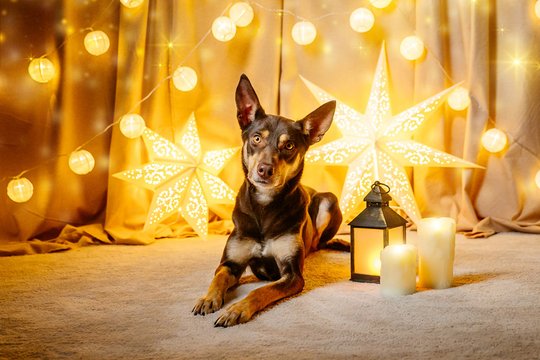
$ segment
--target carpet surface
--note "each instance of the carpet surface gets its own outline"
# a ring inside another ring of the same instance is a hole
[[[441,290],[418,290],[415,294],[396,298],[385,298],[379,294],[379,285],[350,282],[349,254],[323,250],[310,256],[305,265],[306,288],[300,295],[280,302],[258,315],[249,323],[226,329],[212,327],[219,313],[195,317],[190,312],[197,298],[205,292],[221,255],[226,237],[217,236],[204,240],[194,238],[161,240],[149,246],[93,246],[60,253],[0,258],[0,359],[340,359],[540,359],[540,235],[504,233],[485,239],[457,238],[453,288]],[[239,299],[261,283],[249,283],[239,287],[228,296],[228,303]],[[409,232],[408,241],[415,243],[416,232]]]

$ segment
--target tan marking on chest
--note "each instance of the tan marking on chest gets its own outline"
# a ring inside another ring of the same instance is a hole
[[[287,234],[274,239],[271,239],[267,241],[263,250],[263,256],[270,256],[275,258],[278,263],[282,262],[294,255],[295,255],[302,246],[303,245],[300,238],[298,234]]]
[[[254,240],[249,238],[230,238],[226,245],[226,254],[228,259],[235,262],[240,264],[244,264],[248,262],[251,258],[260,256],[262,248],[260,244]]]

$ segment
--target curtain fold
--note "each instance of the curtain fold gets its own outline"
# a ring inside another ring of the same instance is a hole
[[[148,0],[130,9],[113,0],[3,2],[0,29],[0,144],[2,186],[22,171],[35,184],[31,201],[19,204],[8,199],[4,190],[0,195],[0,255],[48,252],[97,243],[148,244],[161,237],[182,237],[196,235],[181,216],[173,216],[154,228],[143,231],[153,192],[111,176],[150,161],[143,140],[123,137],[116,123],[127,113],[141,114],[148,128],[173,142],[178,142],[181,130],[194,113],[203,152],[240,146],[240,132],[235,115],[234,91],[241,73],[247,73],[266,111],[300,120],[319,105],[300,77],[307,79],[351,107],[364,113],[380,48],[386,46],[391,85],[392,114],[396,114],[460,81],[470,91],[471,105],[464,111],[455,111],[444,105],[430,116],[414,136],[422,143],[485,167],[481,169],[423,168],[407,169],[422,216],[450,216],[457,219],[458,229],[473,237],[504,231],[540,232],[540,191],[533,180],[540,167],[540,107],[537,97],[540,87],[540,20],[534,16],[534,2],[396,0],[386,9],[373,8],[367,1],[344,0],[340,1],[260,0],[250,2],[256,16],[248,27],[237,29],[236,37],[227,43],[215,40],[210,31],[215,17],[227,14],[227,3],[209,0]],[[306,164],[303,183],[322,191],[332,191],[340,197],[347,167]],[[56,66],[57,76],[48,84],[39,84],[27,77],[28,58],[46,55]],[[92,152],[96,162],[94,170],[85,176],[76,175],[68,168],[68,154],[81,148]],[[504,151],[494,155],[483,149],[480,138],[485,130],[496,126],[508,135],[509,143]],[[108,53],[96,57],[84,51],[83,38],[91,30],[106,31],[111,43]],[[353,32],[347,21],[351,12],[362,5],[370,9],[376,18],[373,29],[364,34]],[[422,38],[427,49],[421,61],[406,61],[399,52],[401,39],[414,34]],[[290,36],[293,25],[302,18],[312,21],[318,30],[315,43],[305,46],[297,45]],[[194,90],[185,93],[175,88],[169,76],[180,66],[189,66],[197,72],[198,82]],[[229,205],[210,207],[210,233],[225,233],[231,229]],[[236,154],[219,176],[236,192],[243,179],[240,155]],[[342,136],[334,125],[322,141],[328,142]]]

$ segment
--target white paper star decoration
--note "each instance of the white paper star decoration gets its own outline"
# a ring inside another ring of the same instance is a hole
[[[419,210],[404,166],[463,167],[480,167],[474,164],[415,141],[409,139],[423,122],[428,114],[436,110],[456,86],[449,88],[396,115],[391,114],[386,57],[384,45],[381,50],[366,110],[364,115],[338,101],[334,117],[334,122],[342,134],[341,138],[318,147],[310,149],[306,155],[306,161],[310,163],[333,165],[343,165],[349,167],[343,187],[340,202],[340,206],[347,221],[352,220],[360,210],[363,198],[373,183],[377,180],[386,184],[391,188],[391,196],[414,222],[421,218]],[[336,99],[326,92],[302,77],[302,79],[320,103]]]
[[[142,136],[148,152],[150,162],[140,167],[114,174],[113,176],[145,188],[152,190],[154,194],[145,225],[145,229],[162,221],[178,211],[199,236],[206,236],[208,232],[208,219],[209,205],[216,204],[234,204],[235,198],[235,192],[217,176],[233,155],[238,151],[239,147],[221,150],[202,152],[194,115],[192,114],[180,135],[180,143],[177,145],[147,128],[144,131]]]

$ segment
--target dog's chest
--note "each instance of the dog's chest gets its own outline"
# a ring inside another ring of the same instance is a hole
[[[287,234],[276,238],[259,241],[249,238],[235,239],[231,239],[227,245],[227,253],[230,258],[237,260],[241,262],[246,262],[252,259],[271,258],[275,259],[278,263],[295,254],[296,254],[300,246],[298,236],[291,234]]]

